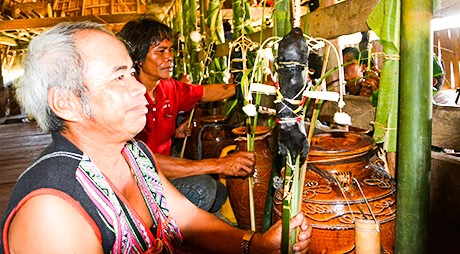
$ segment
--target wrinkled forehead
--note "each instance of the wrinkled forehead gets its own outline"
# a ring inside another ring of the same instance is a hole
[[[102,31],[95,30],[91,30],[87,29],[88,30],[83,30],[78,32],[74,34],[75,44],[82,54],[86,55],[110,53],[110,51],[115,51],[114,54],[119,53],[118,51],[127,51],[123,43],[117,39],[114,35],[106,33]]]
[[[132,62],[130,57],[124,44],[113,35],[99,31],[88,30],[86,31],[81,31],[75,34],[76,38],[76,45],[81,55],[84,67],[85,78],[87,82],[91,80],[97,83],[103,82],[110,78],[115,67],[126,66],[126,68],[131,68]]]

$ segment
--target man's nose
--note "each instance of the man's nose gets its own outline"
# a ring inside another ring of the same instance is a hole
[[[134,97],[145,94],[146,92],[146,88],[143,84],[138,81],[136,80],[138,79],[133,78],[132,85],[130,87],[130,95]]]
[[[175,60],[174,59],[174,55],[173,51],[168,51],[166,54],[166,60],[171,61]]]

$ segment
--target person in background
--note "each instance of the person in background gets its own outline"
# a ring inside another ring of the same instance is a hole
[[[233,34],[232,33],[232,26],[228,20],[227,20],[223,22],[223,24],[225,39],[227,41],[231,41],[232,39]]]
[[[315,52],[310,52],[308,56],[308,60],[309,76],[312,81],[313,85],[316,85],[318,80],[321,78],[321,74],[323,66],[323,56],[322,56]]]
[[[218,211],[227,198],[226,187],[221,183],[208,174],[222,174],[233,176],[245,177],[254,171],[255,161],[255,154],[251,152],[238,152],[223,158],[199,160],[191,160],[176,158],[170,156],[172,137],[183,137],[191,134],[186,132],[185,123],[176,130],[176,119],[179,112],[191,110],[197,102],[219,101],[234,96],[236,85],[232,84],[211,84],[200,86],[178,81],[172,78],[174,65],[174,53],[173,42],[174,34],[171,28],[156,20],[147,18],[127,22],[119,34],[127,46],[130,55],[134,63],[137,78],[147,89],[145,96],[148,102],[147,125],[137,137],[146,143],[153,153],[157,155],[158,162],[164,173],[179,190],[183,194],[196,205],[211,212]],[[183,135],[177,136],[181,131]]]
[[[454,90],[444,83],[445,77],[444,65],[442,61],[435,55],[433,57],[433,103],[437,105],[448,106],[456,106],[460,105],[458,100],[460,89]]]
[[[344,68],[344,72],[346,84],[346,89],[348,94],[369,97],[378,91],[380,82],[379,71],[373,65],[372,60],[370,68],[368,68],[368,59],[361,58],[360,52],[357,48],[351,47],[347,47],[342,50]]]
[[[3,238],[0,243],[0,253],[179,253],[182,241],[191,244],[208,253],[280,253],[281,241],[281,223],[274,224],[265,234],[256,233],[233,227],[211,214],[193,205],[173,187],[163,174],[155,158],[144,144],[133,139],[145,126],[147,110],[146,87],[136,80],[132,61],[123,43],[101,25],[89,22],[61,23],[33,39],[23,62],[24,73],[17,88],[17,95],[22,106],[33,115],[41,128],[52,133],[53,141],[40,156],[18,179],[0,223]],[[290,229],[299,228],[298,242],[292,246],[297,254],[308,249],[312,228],[304,215],[300,213],[291,219]]]

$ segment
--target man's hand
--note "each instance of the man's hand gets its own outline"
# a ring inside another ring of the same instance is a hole
[[[189,74],[182,74],[182,75],[179,81],[185,83],[191,84],[191,78]]]
[[[185,122],[181,124],[177,129],[176,127],[175,134],[175,138],[184,138],[190,136],[191,136],[192,130],[192,128],[191,127],[187,127],[188,123],[186,120]]]
[[[254,172],[256,158],[255,153],[251,152],[244,152],[240,151],[235,153],[219,159],[222,163],[223,169],[223,174],[230,176],[236,176],[245,177]]]
[[[278,220],[268,231],[261,235],[260,234],[256,234],[251,242],[250,249],[250,253],[281,253],[282,224],[282,220]],[[290,219],[290,232],[292,233],[294,228],[298,228],[300,231],[298,235],[297,242],[293,246],[294,253],[305,253],[308,249],[310,242],[312,234],[312,228],[306,217],[301,213],[299,213],[294,217]]]
[[[374,91],[378,90],[379,88],[380,79],[378,75],[374,72],[372,72],[372,73],[364,78],[363,79],[361,83],[360,82],[361,88],[359,94],[361,96],[370,97]]]

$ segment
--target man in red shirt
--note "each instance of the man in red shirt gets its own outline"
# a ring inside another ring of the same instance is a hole
[[[126,44],[135,66],[138,80],[146,86],[147,90],[146,97],[149,103],[146,126],[137,138],[145,142],[155,155],[162,170],[180,192],[196,205],[201,208],[213,212],[218,211],[227,198],[226,187],[207,174],[223,174],[233,176],[246,176],[253,172],[255,164],[255,154],[251,152],[238,152],[223,158],[199,160],[189,160],[170,157],[171,139],[175,134],[177,114],[181,111],[190,111],[198,101],[208,102],[213,101],[219,101],[235,95],[235,84],[212,84],[201,86],[185,83],[172,79],[174,64],[173,39],[173,33],[172,29],[158,21],[147,18],[128,22],[119,33]]]

